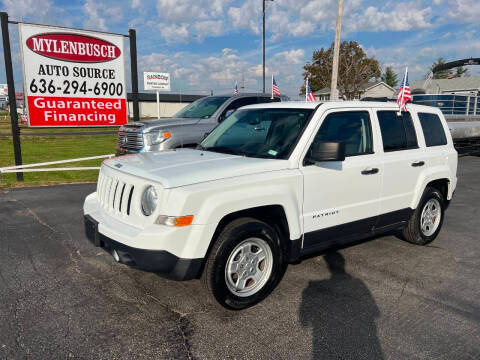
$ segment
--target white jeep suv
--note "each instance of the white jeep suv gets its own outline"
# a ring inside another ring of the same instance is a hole
[[[457,155],[444,117],[438,109],[409,104],[409,111],[399,114],[395,103],[355,102],[337,102],[323,103],[288,102],[248,106],[240,109],[215,128],[197,149],[181,149],[124,156],[104,161],[99,176],[97,190],[86,198],[84,206],[86,235],[93,243],[109,251],[116,261],[161,274],[169,279],[183,280],[201,278],[215,299],[226,308],[242,309],[261,301],[276,287],[288,262],[297,262],[305,255],[395,229],[404,239],[415,244],[424,245],[434,240],[441,228],[445,211],[456,187]]]

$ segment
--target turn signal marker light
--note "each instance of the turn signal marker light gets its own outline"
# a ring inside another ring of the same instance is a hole
[[[169,226],[180,227],[192,225],[194,217],[193,215],[183,216],[179,217],[171,216],[160,215],[157,219],[155,223],[157,224]]]

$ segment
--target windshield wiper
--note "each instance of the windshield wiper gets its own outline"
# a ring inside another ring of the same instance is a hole
[[[213,146],[211,147],[202,147],[202,150],[215,152],[232,154],[235,155],[246,155],[245,153],[237,150],[235,150],[225,146]]]

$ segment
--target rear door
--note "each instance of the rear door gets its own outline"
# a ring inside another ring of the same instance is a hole
[[[381,132],[383,156],[383,166],[384,170],[383,183],[381,194],[381,215],[376,225],[377,228],[380,228],[407,221],[412,212],[411,207],[417,182],[422,170],[426,168],[425,152],[423,148],[419,147],[417,136],[420,126],[414,120],[409,112],[402,112],[400,116],[396,110],[377,110],[376,114]]]

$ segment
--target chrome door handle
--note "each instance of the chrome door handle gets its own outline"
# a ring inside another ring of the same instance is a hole
[[[372,168],[370,169],[366,169],[362,171],[361,172],[362,175],[371,175],[375,174],[379,172],[379,169],[377,168]]]
[[[417,161],[419,162],[414,162],[410,165],[413,167],[420,167],[426,164],[425,163],[424,161]]]

